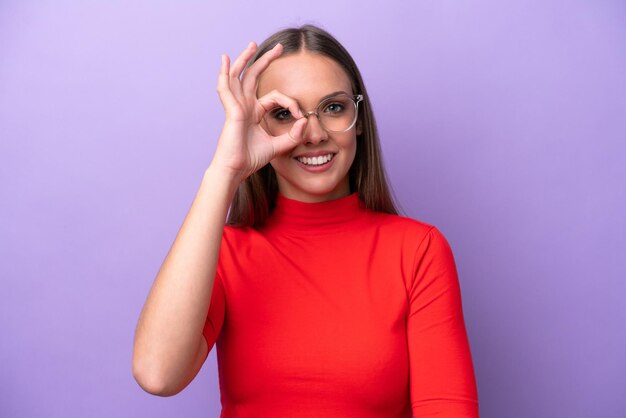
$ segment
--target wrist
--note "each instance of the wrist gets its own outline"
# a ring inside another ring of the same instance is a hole
[[[240,184],[245,178],[241,173],[237,171],[212,162],[205,171],[203,177],[203,182],[209,182],[213,184],[217,183],[234,193]]]

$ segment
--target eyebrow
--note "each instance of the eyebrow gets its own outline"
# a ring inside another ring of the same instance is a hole
[[[340,94],[345,94],[349,95],[350,94],[344,91],[336,91],[334,92],[329,94],[321,98],[319,102],[323,102],[323,101],[333,97]]]
[[[341,91],[336,91],[332,93],[326,95],[319,100],[318,104],[322,103],[324,101],[340,94],[343,94],[350,95],[350,94],[344,91],[340,90]],[[298,104],[298,106],[302,108],[302,106],[300,102],[296,100],[296,101]]]

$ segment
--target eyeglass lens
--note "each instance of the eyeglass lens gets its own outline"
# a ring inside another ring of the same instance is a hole
[[[356,121],[357,115],[357,105],[352,97],[346,94],[341,94],[332,97],[321,102],[316,109],[319,121],[325,130],[333,132],[343,132],[351,128]],[[276,136],[284,134],[289,131],[296,120],[288,109],[279,107],[268,112],[265,117],[266,122],[271,134]],[[307,117],[316,116],[310,113]]]

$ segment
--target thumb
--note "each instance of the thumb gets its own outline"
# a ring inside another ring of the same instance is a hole
[[[274,138],[274,147],[275,155],[278,155],[286,153],[292,150],[297,146],[303,142],[304,133],[308,120],[307,118],[303,117],[295,122],[288,133],[279,136]]]

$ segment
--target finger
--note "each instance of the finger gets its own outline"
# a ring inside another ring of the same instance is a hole
[[[264,54],[253,64],[246,70],[246,72],[242,78],[243,93],[246,95],[252,95],[256,94],[256,90],[257,88],[259,75],[269,66],[272,61],[276,59],[283,53],[283,44],[277,43],[273,48]]]
[[[241,75],[246,65],[256,51],[256,45],[254,42],[250,42],[246,48],[237,58],[233,63],[230,69],[229,75],[231,80],[231,87],[236,95],[241,95],[242,92],[240,80]]]
[[[237,103],[234,97],[230,88],[229,76],[229,72],[230,60],[227,54],[222,54],[221,58],[221,62],[220,71],[218,77],[217,91],[219,96],[222,103],[225,108],[229,107]]]
[[[231,75],[235,77],[239,77],[242,73],[247,63],[256,51],[257,46],[254,42],[250,42],[246,48],[238,57],[233,63],[231,67]]]
[[[274,148],[275,155],[285,154],[293,150],[297,146],[303,142],[304,134],[305,129],[309,119],[303,118],[295,122],[291,129],[288,133],[274,138],[273,144]]]
[[[259,123],[263,118],[267,112],[277,107],[281,107],[289,110],[296,119],[299,119],[303,117],[302,112],[296,100],[279,92],[279,91],[274,90],[263,96],[257,100],[258,106],[256,116],[256,123]]]

